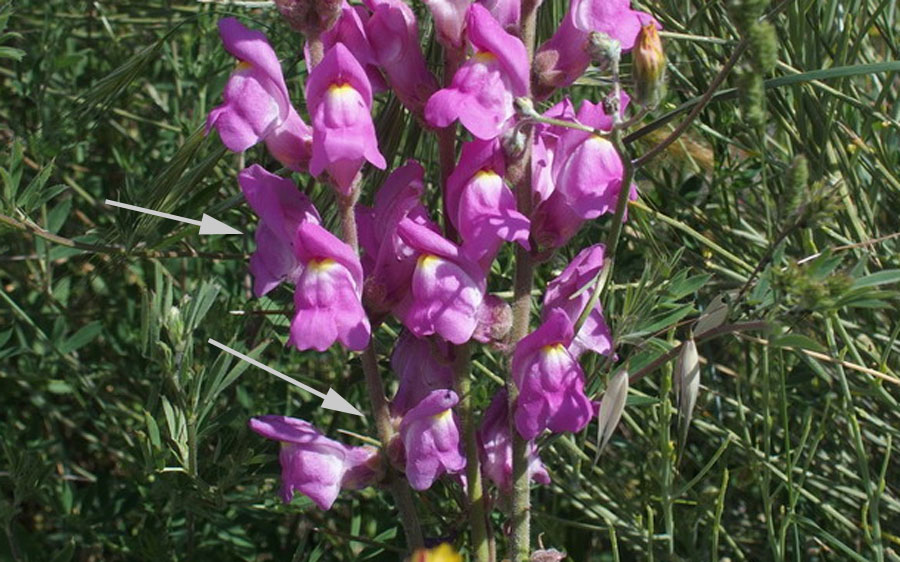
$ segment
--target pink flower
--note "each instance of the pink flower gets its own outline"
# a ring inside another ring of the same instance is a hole
[[[463,46],[464,29],[466,24],[466,16],[467,10],[472,0],[423,0],[428,7],[432,15],[439,42],[447,48],[460,50]]]
[[[622,163],[611,142],[601,136],[570,128],[563,131],[548,128],[537,131],[536,148],[537,168],[533,167],[533,188],[539,201],[532,218],[532,234],[541,246],[551,248],[562,246],[577,232],[583,222],[615,211],[624,171]],[[610,130],[613,125],[612,117],[605,114],[602,103],[594,104],[584,101],[576,116],[578,122],[600,130]],[[627,94],[622,93],[620,109],[623,113],[629,102]],[[636,191],[633,185],[630,197],[636,198]]]
[[[495,394],[489,406],[485,412],[481,428],[478,433],[479,449],[481,454],[483,474],[499,488],[502,494],[510,494],[512,490],[512,443],[509,420],[508,395],[504,388]],[[529,445],[529,469],[532,480],[546,485],[550,483],[550,478],[539,457],[536,446],[532,441]]]
[[[410,160],[407,164],[393,171],[376,194],[374,207],[370,210],[358,204],[357,220],[360,234],[360,244],[364,250],[363,263],[366,274],[365,301],[367,307],[378,313],[387,313],[407,295],[416,263],[416,251],[409,246],[398,233],[397,229],[401,220],[407,217],[435,232],[440,229],[430,221],[420,199],[423,192],[424,169],[417,162]]]
[[[353,6],[343,1],[339,16],[334,26],[320,35],[325,53],[339,43],[344,45],[363,68],[374,92],[378,93],[386,90],[387,86],[381,73],[366,28],[367,21],[369,17],[368,11],[362,6]],[[306,60],[310,68],[308,49],[306,49]]]
[[[354,179],[366,160],[382,170],[387,165],[379,149],[371,116],[372,94],[370,83],[359,63],[342,43],[338,43],[326,54],[321,63],[311,71],[307,85],[307,101],[313,121],[313,139],[310,173],[316,177],[327,170],[333,179],[339,192],[348,196]]]
[[[320,509],[327,510],[332,506],[341,489],[360,489],[376,483],[381,476],[377,451],[371,447],[349,447],[320,434],[313,425],[303,420],[277,415],[267,415],[250,419],[249,426],[253,431],[269,439],[280,441],[282,445],[279,457],[282,468],[282,498],[287,504],[291,501],[296,490],[313,500]]]
[[[469,7],[466,18],[468,40],[476,53],[457,70],[450,86],[435,93],[429,100],[425,109],[425,119],[431,126],[446,127],[457,119],[475,136],[487,141],[500,135],[515,112],[513,104],[515,97],[526,95],[528,91],[529,67],[526,49],[518,38],[505,32],[500,25],[485,8],[476,3]]]
[[[502,27],[507,31],[517,35],[521,16],[521,2],[517,0],[477,0],[478,3],[486,8]]]
[[[297,171],[304,171],[310,159],[311,132],[291,104],[279,61],[263,33],[248,29],[234,18],[223,18],[218,24],[221,38],[227,51],[237,58],[239,63],[226,84],[224,92],[225,103],[213,109],[207,118],[206,133],[216,127],[222,141],[230,151],[241,152],[264,140],[272,156],[284,165]]]
[[[548,199],[550,195],[555,189],[555,168],[559,168],[558,161],[563,161],[566,155],[562,154],[558,160],[556,159],[558,140],[570,129],[560,126],[540,123],[535,126],[532,156],[532,184],[535,203],[539,203]],[[575,122],[576,118],[575,110],[569,98],[565,98],[543,113],[543,117]]]
[[[630,9],[630,0],[572,0],[570,7],[559,27],[553,36],[539,48],[535,56],[535,68],[538,79],[535,94],[539,98],[546,98],[557,88],[568,86],[581,76],[591,62],[587,49],[590,32],[602,33],[619,42],[622,51],[627,52],[633,47],[641,26],[655,21],[649,14]]]
[[[446,472],[451,474],[460,472],[467,466],[462,451],[457,420],[451,408],[457,404],[460,398],[451,390],[436,390],[430,393],[404,416],[400,428],[400,437],[404,446],[406,458],[405,472],[412,488],[418,490],[425,490],[431,487],[436,479]]]
[[[257,251],[250,257],[250,270],[254,278],[254,292],[258,298],[263,296],[285,280],[295,283],[299,272],[299,264],[293,252],[296,229],[303,222],[321,223],[318,212],[306,196],[300,192],[292,181],[270,173],[255,163],[241,172],[238,177],[244,195],[252,209],[261,218],[256,234]]]
[[[439,338],[417,338],[406,330],[401,336],[391,356],[391,366],[399,380],[399,387],[391,403],[391,413],[395,416],[402,416],[425,399],[433,390],[450,389],[453,385],[453,372],[447,343]]]
[[[455,344],[462,344],[469,340],[477,326],[478,311],[483,301],[486,282],[484,273],[479,266],[462,254],[457,246],[426,227],[405,217],[399,224],[398,232],[404,242],[416,252],[416,263],[409,292],[394,310],[395,314],[412,333],[419,337],[437,334]]]
[[[366,23],[366,29],[375,59],[385,72],[395,95],[411,112],[421,118],[428,98],[438,89],[437,80],[428,69],[419,43],[418,28],[415,14],[403,0],[367,0],[367,4],[373,13]]]
[[[604,266],[604,244],[595,244],[584,249],[575,256],[561,274],[548,284],[543,303],[543,319],[548,319],[552,310],[560,310],[565,313],[571,323],[575,324],[592,296],[594,279]],[[604,318],[601,305],[598,300],[569,347],[569,352],[577,359],[584,352],[590,350],[603,355],[610,355],[612,351],[612,339],[610,330]]]
[[[584,395],[584,377],[581,367],[568,350],[573,338],[573,330],[571,322],[563,311],[554,308],[539,328],[521,340],[514,351],[511,368],[519,393],[514,419],[517,430],[525,439],[532,440],[546,429],[556,432],[578,432],[587,425],[594,412],[592,402]]]
[[[296,313],[291,324],[291,333],[289,342],[300,350],[313,349],[324,352],[337,340],[350,350],[362,350],[368,345],[370,334],[370,324],[361,302],[363,272],[357,255],[350,247],[319,225],[311,222],[304,222],[297,227],[294,253],[302,268],[296,279],[294,299]]]
[[[489,269],[503,241],[517,242],[528,250],[529,219],[517,211],[515,197],[504,181],[505,163],[499,140],[490,141],[476,140],[463,145],[459,162],[447,181],[447,205],[449,218],[463,240],[462,251],[472,259],[478,261],[485,270]]]

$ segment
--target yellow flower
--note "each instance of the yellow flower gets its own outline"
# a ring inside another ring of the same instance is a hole
[[[446,543],[444,543],[430,550],[423,549],[418,549],[413,555],[411,562],[463,562],[462,556],[456,552],[454,548]]]

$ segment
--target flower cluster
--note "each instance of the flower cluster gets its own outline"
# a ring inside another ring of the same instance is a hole
[[[327,438],[307,421],[272,415],[251,419],[251,430],[280,442],[284,501],[298,491],[328,510],[341,490],[379,484],[387,466],[402,472],[413,490],[426,490],[446,474],[465,484],[466,459],[454,367],[461,345],[474,340],[511,353],[511,375],[519,394],[511,404],[505,390],[495,393],[477,431],[478,459],[484,477],[505,493],[511,489],[513,430],[528,441],[531,479],[542,484],[550,481],[533,440],[544,432],[580,432],[598,410],[585,391],[586,379],[579,360],[586,353],[613,355],[612,335],[591,289],[606,262],[602,243],[582,249],[546,287],[538,328],[516,343],[506,341],[512,320],[509,303],[486,290],[493,266],[505,243],[543,257],[567,244],[585,222],[614,212],[622,189],[637,197],[635,186],[624,184],[624,163],[607,135],[626,112],[629,97],[582,102],[577,109],[567,97],[545,111],[540,119],[516,113],[519,97],[542,99],[577,79],[591,63],[591,38],[601,33],[625,52],[633,47],[642,26],[657,26],[650,15],[632,10],[629,0],[573,0],[557,32],[537,49],[533,64],[519,36],[519,2],[510,0],[424,0],[432,15],[437,40],[461,60],[443,88],[425,64],[415,12],[402,0],[364,0],[363,6],[331,1],[277,0],[278,7],[294,28],[307,33],[305,98],[309,126],[292,104],[278,58],[264,35],[229,17],[218,23],[222,42],[238,62],[224,89],[224,103],[210,112],[207,122],[231,151],[241,152],[262,141],[288,174],[275,174],[255,163],[238,174],[239,185],[259,221],[250,267],[257,297],[285,283],[293,286],[295,310],[288,343],[298,349],[324,351],[337,343],[354,352],[366,349],[379,325],[394,322],[402,328],[389,361],[399,384],[389,406],[395,435],[381,449],[350,447]],[[381,148],[371,114],[381,95],[392,93],[426,130],[454,132],[457,120],[471,136],[437,186],[427,178],[440,176],[414,160],[395,163]],[[290,178],[290,171],[329,184],[354,235],[343,240],[328,230],[319,211]],[[508,175],[518,155],[509,141],[531,126],[530,212],[520,211]],[[392,170],[380,186],[370,186],[368,166]],[[440,190],[442,214],[425,204],[430,190]]]

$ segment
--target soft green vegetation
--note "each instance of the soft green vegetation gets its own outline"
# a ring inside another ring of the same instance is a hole
[[[300,105],[301,40],[281,24],[274,9],[164,0],[93,2],[17,0],[0,8],[0,482],[0,560],[395,560],[403,538],[388,494],[373,490],[343,494],[332,511],[322,514],[304,497],[285,507],[277,497],[277,447],[246,429],[249,415],[276,413],[303,417],[357,445],[375,432],[370,422],[317,409],[318,402],[268,375],[238,363],[205,343],[211,336],[321,389],[332,385],[354,404],[368,406],[358,359],[334,347],[328,354],[300,353],[284,348],[290,293],[282,287],[268,299],[252,299],[246,264],[252,237],[199,238],[196,228],[104,207],[107,197],[193,218],[207,212],[250,233],[255,223],[234,180],[244,161],[201,133],[206,112],[217,103],[231,64],[215,33],[216,18],[231,13],[268,29]],[[598,459],[595,421],[583,435],[555,437],[541,444],[554,484],[535,489],[533,532],[545,545],[568,551],[573,560],[897,560],[900,549],[900,460],[893,439],[900,435],[900,292],[900,124],[897,4],[890,0],[788,0],[773,4],[778,63],[762,87],[748,77],[761,55],[752,46],[683,137],[637,172],[643,197],[630,209],[606,306],[623,365],[645,375],[632,389],[623,424]],[[660,0],[640,5],[664,22],[669,62],[669,96],[631,137],[635,158],[647,152],[685,117],[742,41],[726,2]],[[698,340],[703,384],[690,430],[683,446],[672,384],[674,360],[640,371],[689,335],[694,320],[722,296],[728,317],[716,336]],[[437,179],[437,146],[393,101],[382,100],[375,109],[383,151],[396,164],[415,156]],[[457,539],[468,525],[457,507],[458,489],[438,485],[417,498],[427,535]],[[500,354],[478,352],[473,375],[477,406],[486,406],[506,362]],[[544,0],[538,33],[545,38],[564,10],[564,0]],[[594,360],[586,369],[593,392],[600,394],[611,366]],[[332,225],[335,219],[328,189],[310,184],[307,189]],[[577,94],[598,100],[609,85],[588,74]],[[606,217],[582,232],[583,240],[601,240],[609,225]],[[378,331],[379,350],[390,349],[396,324]],[[564,261],[560,256],[540,269],[539,288]],[[498,272],[511,277],[512,253],[501,255]],[[369,197],[383,176],[373,172],[365,188]],[[267,162],[264,150],[255,149],[246,159]]]

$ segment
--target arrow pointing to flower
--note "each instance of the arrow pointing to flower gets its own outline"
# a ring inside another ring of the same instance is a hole
[[[241,353],[211,338],[209,338],[208,343],[241,359],[305,391],[323,399],[322,407],[337,411],[364,417],[362,413],[331,388],[324,394],[288,376]]]
[[[214,218],[204,213],[200,221],[166,213],[106,199],[105,204],[139,212],[195,225],[200,226],[199,234],[204,235],[217,234],[215,235],[242,234],[242,232],[229,226]]]

